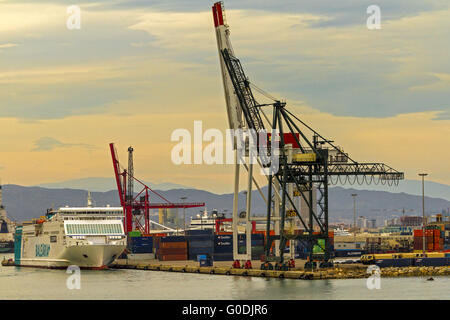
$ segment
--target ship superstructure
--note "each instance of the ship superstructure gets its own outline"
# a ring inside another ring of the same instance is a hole
[[[15,236],[15,265],[39,267],[60,268],[75,265],[81,268],[105,268],[115,260],[126,248],[126,237],[123,226],[123,208],[107,207],[64,207],[57,210],[49,210],[46,216],[29,225],[17,226]]]
[[[14,253],[14,240],[13,236],[14,228],[12,221],[8,218],[5,207],[4,207],[2,199],[2,194],[3,190],[0,184],[0,253]]]

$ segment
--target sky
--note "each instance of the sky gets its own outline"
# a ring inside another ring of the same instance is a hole
[[[174,165],[171,160],[171,151],[177,142],[170,141],[173,130],[184,128],[193,132],[194,121],[201,120],[204,128],[217,128],[224,131],[228,124],[211,10],[212,0],[170,0],[46,1],[0,0],[0,176],[3,183],[34,185],[90,177],[111,177],[113,172],[108,144],[114,142],[124,165],[128,146],[135,147],[135,175],[153,183],[171,182],[221,193],[232,192],[234,168],[230,165]],[[226,13],[234,49],[251,81],[274,96],[287,101],[289,109],[325,136],[333,140],[356,160],[363,162],[383,162],[403,172],[408,179],[417,179],[418,172],[427,172],[431,181],[450,184],[450,59],[450,3],[445,0],[379,0],[376,4],[381,8],[381,30],[370,30],[366,27],[367,9],[373,1],[225,0]],[[70,14],[66,9],[75,3],[81,10],[81,29],[70,30],[65,26]]]

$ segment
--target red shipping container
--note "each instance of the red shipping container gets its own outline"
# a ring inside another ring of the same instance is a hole
[[[179,248],[186,249],[187,247],[187,242],[163,242],[165,243],[160,243],[159,249],[172,249]]]
[[[159,255],[158,258],[161,261],[180,261],[187,260],[187,255]]]
[[[167,236],[167,233],[157,233],[152,235],[155,237],[163,237]]]
[[[187,255],[187,248],[161,248],[158,250],[158,254],[161,255]]]
[[[219,232],[215,234],[219,235],[233,235],[233,233],[231,232]],[[257,231],[254,233],[258,233],[261,231]]]

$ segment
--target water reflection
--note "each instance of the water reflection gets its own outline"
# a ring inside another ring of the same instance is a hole
[[[366,279],[332,280],[315,280],[315,281],[227,276],[128,270],[81,271],[81,290],[67,290],[66,281],[69,275],[63,270],[55,270],[12,267],[0,267],[0,299],[148,299],[152,300],[167,299],[184,299],[193,300],[216,299],[248,300],[285,299],[289,300],[320,299],[450,299],[449,291],[450,277],[435,277],[435,281],[428,281],[424,278],[381,278],[381,290],[369,290],[366,285]]]

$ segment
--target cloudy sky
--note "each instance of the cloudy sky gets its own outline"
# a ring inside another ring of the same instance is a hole
[[[88,177],[109,177],[113,174],[108,145],[114,141],[124,164],[128,145],[135,147],[135,168],[137,176],[148,181],[177,183],[220,192],[232,191],[233,171],[231,166],[186,165],[176,166],[171,163],[171,133],[178,128],[193,130],[194,120],[202,120],[204,128],[227,128],[227,119],[211,12],[212,0],[168,0],[46,1],[0,0],[0,175],[3,183],[31,185]],[[446,0],[382,0],[374,1],[348,0],[227,0],[225,6],[234,48],[252,82],[279,98],[287,100],[290,109],[324,135],[332,139],[356,160],[384,162],[404,172],[409,179],[417,179],[417,172],[428,172],[432,181],[450,184],[450,58],[450,3]],[[367,30],[367,7],[373,3],[381,8],[381,30]],[[76,4],[81,8],[81,30],[70,30],[65,26],[68,18],[67,7]]]

